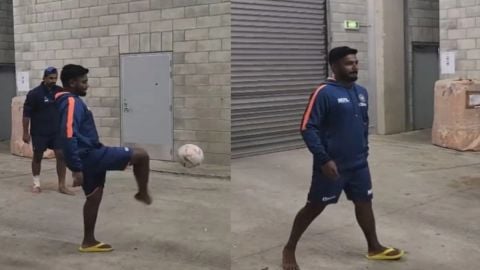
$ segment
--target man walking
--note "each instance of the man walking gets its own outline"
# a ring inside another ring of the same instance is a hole
[[[58,136],[59,126],[59,121],[58,112],[55,106],[54,99],[55,94],[62,89],[56,85],[58,74],[57,69],[53,67],[45,69],[42,83],[37,87],[28,92],[24,105],[23,114],[23,140],[26,144],[32,142],[33,150],[32,168],[33,180],[33,192],[37,193],[41,192],[40,180],[41,164],[44,152],[48,149],[54,150],[56,158],[56,166],[58,178],[58,192],[70,195],[74,195],[74,193],[66,188],[65,182],[66,174],[66,168],[63,156],[59,146]]]
[[[106,172],[110,170],[124,170],[129,164],[133,165],[133,171],[138,187],[138,191],[134,198],[146,204],[151,204],[152,200],[148,192],[149,166],[149,157],[147,152],[141,148],[113,147],[106,147],[100,143],[93,115],[80,97],[86,96],[88,87],[88,75],[89,70],[81,66],[69,64],[63,67],[61,78],[65,92],[56,93],[56,103],[60,112],[60,131],[67,167],[73,172],[74,186],[82,186],[86,196],[86,201],[83,208],[84,222],[84,239],[78,251],[85,252],[106,252],[114,250],[111,246],[96,240],[94,232],[98,211],[103,195],[103,190],[106,178]]]
[[[368,153],[368,97],[366,89],[356,84],[358,69],[357,50],[347,47],[338,47],[331,50],[329,54],[329,63],[334,74],[334,79],[329,79],[312,94],[301,123],[301,130],[302,136],[308,148],[313,155],[313,173],[311,186],[306,205],[300,210],[295,219],[289,240],[283,251],[283,270],[299,270],[295,255],[296,246],[300,238],[311,223],[325,209],[327,205],[337,203],[342,191],[346,193],[347,198],[354,202],[356,218],[367,240],[368,250],[367,258],[375,260],[393,260],[401,258],[405,253],[401,250],[382,246],[377,238],[375,222],[372,206],[372,186],[367,159]]]

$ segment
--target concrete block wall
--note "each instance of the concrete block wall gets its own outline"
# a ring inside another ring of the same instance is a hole
[[[370,40],[371,22],[369,22],[369,9],[368,0],[328,0],[327,3],[329,38],[329,49],[339,46],[347,46],[355,48],[359,51],[357,55],[359,62],[359,79],[357,83],[367,88],[369,92],[369,107],[370,125],[373,131],[377,121],[376,106],[376,90],[374,86],[374,78],[371,67],[371,60],[370,43],[375,41]],[[354,20],[360,23],[360,30],[344,30],[344,20]]]
[[[439,44],[440,40],[439,19],[439,0],[408,0],[407,5],[408,15],[406,29],[407,33],[406,37],[407,55],[407,76],[408,86],[407,92],[410,97],[413,95],[413,43]],[[409,128],[413,128],[413,102],[412,97],[408,99]]]
[[[357,49],[359,52],[357,56],[359,61],[360,68],[359,75],[359,79],[358,83],[367,87],[369,83],[368,66],[368,19],[367,0],[331,0],[327,2],[328,17],[329,37],[329,49],[338,46],[348,46]],[[344,28],[344,20],[354,20],[359,21],[361,26],[358,31],[346,30]]]
[[[473,0],[440,0],[440,51],[456,51],[456,74],[440,75],[444,78],[456,78],[461,77],[475,79],[480,79],[480,2]]]
[[[407,4],[408,12],[408,33],[407,37],[410,43],[413,42],[425,42],[429,43],[434,42],[439,42],[439,0],[408,0]]]
[[[11,1],[0,1],[0,64],[9,63],[15,63],[14,50],[13,22],[13,10]]]
[[[185,143],[195,143],[204,149],[207,163],[227,165],[230,160],[230,0],[143,0],[139,1],[117,0],[14,0],[15,56],[18,71],[30,71],[31,86],[39,84],[42,69],[50,65],[60,67],[69,63],[81,64],[90,69],[90,80],[91,90],[85,100],[96,117],[97,124],[103,142],[117,146],[120,142],[119,65],[119,55],[125,53],[156,52],[162,51],[173,52],[174,110],[174,139],[175,149]]]

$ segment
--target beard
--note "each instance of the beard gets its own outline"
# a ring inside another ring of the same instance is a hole
[[[358,80],[358,73],[351,73],[349,74],[347,75],[349,76],[346,76],[347,81],[352,82],[354,82]]]
[[[85,90],[78,90],[74,91],[75,94],[81,97],[85,97],[87,95],[87,91]]]

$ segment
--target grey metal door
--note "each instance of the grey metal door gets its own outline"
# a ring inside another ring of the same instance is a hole
[[[121,55],[121,80],[122,142],[125,145],[130,146],[134,145],[143,147],[147,149],[152,159],[167,160],[173,160],[173,123],[172,100],[171,57],[171,53],[146,53],[144,54],[133,54]]]
[[[326,15],[325,0],[232,0],[232,73],[231,77],[232,91],[232,154],[233,158],[305,147],[299,132],[301,118],[310,94],[326,77],[327,68],[326,57]]]
[[[413,48],[413,125],[414,129],[427,129],[432,127],[433,120],[434,96],[434,87],[435,83],[439,78],[439,69],[438,46],[430,45],[415,45]]]
[[[16,96],[16,87],[15,68],[15,64],[0,64],[0,97],[1,95],[0,102],[0,140],[8,140],[11,135],[11,106],[12,98]]]

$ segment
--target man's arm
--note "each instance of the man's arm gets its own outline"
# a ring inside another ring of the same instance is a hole
[[[81,160],[79,156],[78,145],[78,129],[82,119],[83,115],[82,107],[74,97],[68,97],[64,104],[60,107],[60,111],[61,121],[60,128],[61,136],[65,143],[64,142],[63,148],[65,160],[68,168],[73,172],[82,172],[83,166]]]
[[[320,86],[311,96],[307,108],[303,117],[301,133],[304,140],[310,152],[314,155],[316,159],[320,161],[322,165],[326,163],[331,160],[331,159],[325,149],[321,136],[321,130],[323,126],[325,117],[328,111],[328,100],[322,89],[326,86]]]
[[[324,126],[325,118],[329,110],[329,104],[327,95],[322,90],[325,86],[321,86],[313,93],[311,97],[302,121],[302,136],[310,152],[314,155],[314,159],[320,162],[322,173],[332,180],[338,179],[339,175],[336,164],[331,158],[326,151],[322,141],[321,130]]]
[[[32,114],[35,106],[34,105],[34,98],[33,93],[31,90],[27,95],[24,103],[23,110],[23,118],[22,122],[23,128],[23,138],[22,138],[25,143],[29,143],[30,141],[30,135],[29,128]]]
[[[366,102],[365,100],[366,105],[366,109],[365,118],[366,123],[365,134],[364,134],[366,142],[368,147],[369,127],[369,113],[368,115],[369,107],[369,102],[368,93],[365,89],[365,96]]]
[[[23,122],[22,120],[23,128],[23,136],[22,138],[23,142],[28,144],[30,141],[29,127],[30,123],[30,118],[28,117],[23,117]]]

